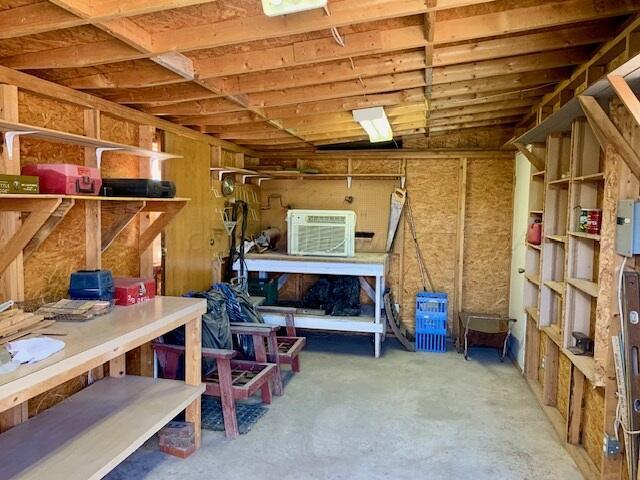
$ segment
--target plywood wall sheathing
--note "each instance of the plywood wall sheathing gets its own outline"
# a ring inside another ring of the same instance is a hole
[[[568,407],[571,381],[571,362],[564,354],[560,353],[559,358],[557,377],[557,384],[558,382],[556,404],[558,409],[563,418],[567,420]]]
[[[510,265],[511,194],[513,182],[512,158],[493,159],[477,158],[469,161],[470,180],[474,183],[467,189],[471,194],[467,202],[472,211],[465,217],[472,225],[471,234],[479,238],[471,239],[465,234],[463,282],[468,304],[463,308],[482,312],[506,314],[508,303],[508,279],[503,278]],[[416,155],[415,159],[406,159],[406,185],[413,209],[418,239],[436,290],[448,293],[450,299],[450,323],[455,331],[453,304],[455,296],[456,248],[459,189],[459,157],[437,158]],[[352,209],[358,214],[358,231],[373,231],[375,235],[372,241],[357,240],[358,251],[380,251],[384,249],[391,191],[398,186],[398,180],[368,180],[355,177],[349,190],[346,180],[273,180],[262,185],[262,227],[277,226],[285,232],[286,207],[297,208]],[[390,258],[390,273],[388,281],[402,310],[402,322],[411,330],[414,324],[415,294],[422,289],[413,240],[406,219],[401,224]],[[368,158],[364,155],[351,160],[352,173],[401,173],[402,159]],[[317,169],[322,173],[346,173],[348,166],[348,157],[339,153],[329,159],[311,156],[304,158],[304,167]],[[290,280],[281,293],[287,300],[296,298],[299,280],[290,275]],[[292,158],[261,159],[261,165],[296,166]],[[474,266],[488,255],[489,236],[494,240],[490,255],[491,265]],[[300,288],[304,292],[314,281],[305,278]],[[345,197],[353,196],[353,203],[345,203]]]

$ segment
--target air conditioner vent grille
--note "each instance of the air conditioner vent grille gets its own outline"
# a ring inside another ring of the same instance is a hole
[[[307,223],[314,223],[316,224],[321,223],[340,224],[344,225],[346,222],[345,216],[325,216],[313,215],[309,215],[305,217]]]

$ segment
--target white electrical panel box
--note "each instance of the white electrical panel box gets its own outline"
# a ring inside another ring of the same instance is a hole
[[[356,215],[354,211],[340,210],[289,210],[287,216],[288,229],[287,240],[287,250],[289,255],[329,256],[346,257],[353,257],[355,253],[355,235]]]
[[[616,252],[620,255],[630,257],[640,253],[640,202],[635,200],[620,200],[618,204],[616,234]]]
[[[308,10],[323,8],[327,5],[327,0],[262,0],[263,11],[268,16],[277,16],[295,13]]]

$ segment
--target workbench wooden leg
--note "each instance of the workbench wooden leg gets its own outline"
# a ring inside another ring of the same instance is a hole
[[[3,412],[0,412],[0,433],[4,432],[28,419],[28,401],[23,402],[23,403]]]
[[[189,385],[201,385],[202,381],[201,360],[201,325],[202,321],[200,316],[189,321],[185,326],[185,383]],[[195,433],[195,445],[197,450],[200,446],[201,442],[201,398],[199,397],[186,408],[185,415],[186,422],[193,422]]]
[[[279,396],[284,395],[284,387],[282,374],[282,370],[278,353],[278,348],[276,332],[272,331],[267,339],[268,349],[269,354],[268,358],[270,362],[276,364],[276,374],[274,377],[273,384],[274,386],[273,391],[274,395]]]
[[[123,354],[109,361],[109,377],[123,377],[126,372],[126,354]]]
[[[225,434],[228,439],[236,439],[239,435],[239,431],[237,423],[234,394],[233,393],[231,368],[229,359],[217,359],[217,368],[220,385],[220,396],[223,414],[223,419],[225,427]]]

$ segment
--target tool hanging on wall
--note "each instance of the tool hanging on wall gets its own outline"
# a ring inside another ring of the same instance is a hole
[[[388,229],[388,235],[385,252],[390,252],[394,241],[399,223],[406,199],[406,189],[396,188],[394,192],[391,195],[391,205]]]
[[[418,264],[420,272],[423,289],[425,291],[435,291],[431,277],[428,270],[418,241],[414,218],[411,206],[410,197],[407,192],[406,196],[407,218],[410,228],[412,238],[414,242]],[[428,284],[429,288],[426,288]]]
[[[247,289],[246,280],[245,247],[245,242],[248,220],[248,203],[239,200],[231,204],[231,221],[235,223],[230,234],[230,244],[229,261],[227,265],[227,278],[233,279],[234,275],[233,264],[237,261],[239,266],[237,274],[238,281],[238,285],[245,290]],[[236,246],[238,234],[236,230],[240,215],[242,216],[240,234],[239,245]]]

